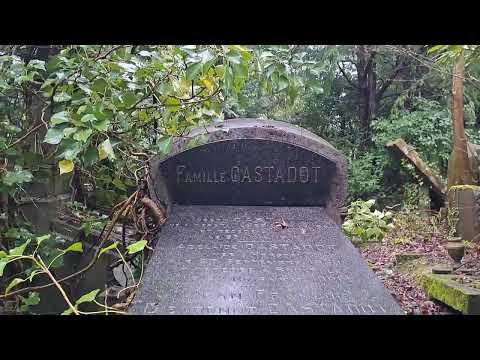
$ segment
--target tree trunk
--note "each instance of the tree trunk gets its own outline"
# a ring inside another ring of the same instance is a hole
[[[463,87],[464,67],[464,55],[463,50],[454,64],[452,83],[452,121],[454,141],[453,142],[453,148],[448,167],[448,187],[455,185],[469,185],[474,184],[472,172],[468,158],[467,147],[467,142],[464,127],[464,91]]]
[[[362,152],[368,150],[371,145],[371,123],[375,116],[376,108],[376,83],[375,58],[375,53],[370,49],[363,45],[358,47],[357,54],[357,69],[359,89],[359,107],[360,129],[360,134],[361,134],[359,147]]]

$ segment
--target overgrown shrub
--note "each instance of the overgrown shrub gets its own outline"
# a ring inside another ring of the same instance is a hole
[[[424,161],[440,175],[445,177],[447,170],[448,162],[452,149],[452,126],[451,114],[449,108],[436,101],[429,100],[421,98],[414,99],[412,109],[410,110],[403,109],[399,110],[393,109],[389,117],[385,119],[377,119],[373,125],[374,131],[374,142],[378,148],[384,147],[387,142],[398,138],[402,138],[417,151]],[[479,143],[479,137],[478,130],[474,128],[475,114],[473,109],[468,102],[465,107],[465,127],[469,142]]]
[[[356,199],[368,197],[381,191],[383,184],[383,172],[386,161],[386,156],[381,153],[366,153],[355,159],[348,158],[348,200],[352,201]]]
[[[346,235],[354,242],[377,241],[381,241],[389,230],[393,228],[391,212],[383,212],[371,209],[375,202],[375,200],[362,201],[363,200],[358,200],[350,204],[346,220],[342,226],[342,228]]]

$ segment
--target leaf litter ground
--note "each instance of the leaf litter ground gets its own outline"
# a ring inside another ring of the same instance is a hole
[[[361,245],[359,250],[362,256],[407,314],[414,315],[436,315],[459,314],[456,311],[438,302],[431,301],[419,284],[416,278],[416,271],[422,268],[439,264],[454,264],[446,251],[447,238],[447,227],[444,221],[440,221],[439,216],[427,211],[419,211],[405,210],[395,214],[395,228],[385,237],[381,243],[370,243]],[[457,281],[476,286],[480,283],[480,246],[467,243],[464,257],[462,261],[463,266],[454,272]],[[398,261],[408,256],[412,260]]]

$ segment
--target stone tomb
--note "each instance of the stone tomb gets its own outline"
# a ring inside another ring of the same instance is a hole
[[[341,231],[339,210],[346,196],[345,160],[339,152],[324,140],[300,127],[273,121],[250,119],[235,119],[197,129],[174,143],[172,153],[166,158],[153,160],[151,195],[167,207],[168,219],[158,236],[155,251],[146,269],[142,284],[130,310],[131,314],[356,314],[403,314],[399,306],[364,262],[356,249]]]

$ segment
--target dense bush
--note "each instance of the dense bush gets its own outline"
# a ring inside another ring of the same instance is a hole
[[[372,211],[371,209],[375,202],[374,200],[362,201],[363,200],[358,200],[350,204],[346,220],[342,226],[344,232],[353,242],[374,241],[381,241],[389,230],[393,228],[391,212],[381,212],[377,210]]]
[[[356,199],[372,195],[379,192],[381,190],[383,183],[383,169],[385,165],[386,156],[379,156],[374,153],[366,153],[355,159],[348,158],[348,198],[349,202]]]
[[[389,117],[385,119],[378,119],[374,124],[374,142],[378,148],[382,147],[389,141],[398,138],[403,138],[409,145],[413,146],[425,162],[441,175],[445,177],[448,166],[448,162],[452,149],[452,135],[451,114],[449,108],[440,104],[439,102],[416,97],[413,102],[413,106],[411,110],[401,109],[402,110],[393,109]],[[466,130],[470,142],[478,143],[479,139],[478,131],[474,127],[474,122],[475,116],[472,105],[466,103],[465,111]]]

